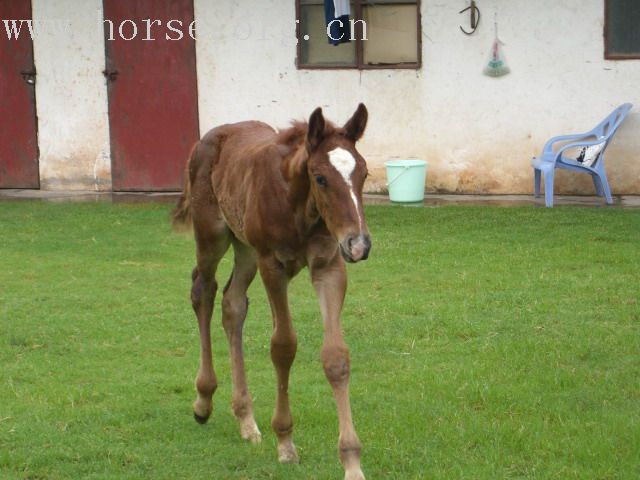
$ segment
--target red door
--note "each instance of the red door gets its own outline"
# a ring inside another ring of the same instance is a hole
[[[37,131],[35,99],[35,72],[32,41],[26,20],[31,20],[31,0],[0,0],[0,188],[39,188],[39,177]]]
[[[117,191],[181,191],[184,166],[192,145],[199,137],[197,102],[195,43],[189,32],[189,27],[194,18],[193,0],[103,0],[105,24],[106,64],[105,74],[108,84],[113,189]]]

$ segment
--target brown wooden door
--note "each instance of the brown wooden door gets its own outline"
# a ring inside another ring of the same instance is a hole
[[[35,70],[33,56],[33,43],[26,20],[31,20],[31,0],[0,0],[0,188],[39,188],[39,177],[35,90]]]
[[[195,42],[189,34],[189,26],[194,19],[193,0],[103,0],[105,20],[111,20],[114,26],[105,21],[106,63],[105,73],[108,84],[113,189],[117,191],[173,191],[181,189],[184,166],[192,145],[199,137],[197,102]]]

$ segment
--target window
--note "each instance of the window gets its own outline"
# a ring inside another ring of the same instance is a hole
[[[302,69],[323,68],[328,69],[343,68],[366,69],[391,68],[419,69],[421,65],[421,43],[420,0],[351,0],[350,19],[342,35],[349,37],[350,41],[333,45],[328,42],[324,0],[296,0],[297,26],[297,66]],[[336,33],[332,33],[333,38],[339,38]]]
[[[605,58],[610,59],[640,59],[640,3],[636,0],[605,0]]]

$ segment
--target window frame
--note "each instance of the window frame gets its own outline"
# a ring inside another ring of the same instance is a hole
[[[611,0],[604,0],[604,27],[603,32],[604,42],[604,58],[607,60],[636,60],[640,59],[640,46],[637,53],[629,54],[611,53],[609,47],[609,5]]]
[[[302,56],[302,42],[304,42],[301,31],[302,26],[300,21],[301,17],[301,0],[295,0],[296,28],[296,57],[295,62],[297,70],[383,70],[387,69],[402,70],[418,70],[422,68],[422,23],[421,6],[422,0],[408,1],[397,0],[389,2],[389,4],[408,5],[415,5],[417,10],[416,20],[417,22],[417,62],[381,64],[368,65],[364,63],[364,56],[362,34],[362,25],[359,21],[355,23],[355,64],[351,65],[339,64],[305,64],[301,62]],[[356,21],[363,19],[362,4],[368,0],[352,0],[354,3],[354,14],[349,18]],[[384,0],[379,0],[379,4],[384,4]]]

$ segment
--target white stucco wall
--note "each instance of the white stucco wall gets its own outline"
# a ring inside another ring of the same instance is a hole
[[[487,0],[478,3],[483,15],[477,33],[467,38],[457,26],[468,25],[468,15],[459,15],[460,3],[437,0],[422,0],[423,62],[422,70],[328,71],[295,69],[295,9],[293,0],[193,0],[198,24],[197,58],[200,125],[202,134],[217,124],[247,119],[261,119],[277,127],[285,127],[291,118],[305,119],[318,104],[324,107],[326,116],[341,123],[347,119],[360,101],[368,105],[371,120],[360,149],[369,162],[372,175],[367,187],[371,191],[384,190],[385,177],[383,162],[390,158],[425,158],[429,163],[426,190],[474,193],[529,193],[532,189],[532,174],[529,162],[551,135],[588,130],[620,103],[631,102],[636,106],[610,146],[607,161],[613,194],[640,194],[640,73],[640,60],[606,61],[603,54],[603,0],[540,0],[536,2]],[[37,81],[41,183],[43,188],[75,188],[110,189],[110,177],[107,92],[103,76],[104,47],[101,0],[33,0],[34,20],[65,19],[73,27],[62,31],[46,31],[34,40]],[[496,79],[481,75],[493,40],[493,14],[497,11],[501,36],[512,74]],[[592,194],[593,188],[589,180],[558,172],[557,192]]]
[[[422,70],[337,71],[297,70],[295,66],[295,13],[292,1],[247,2],[195,0],[196,18],[200,21],[197,49],[201,131],[217,124],[249,118],[261,119],[279,127],[285,126],[290,118],[305,118],[318,104],[324,106],[327,117],[342,123],[362,100],[370,110],[370,124],[360,149],[368,160],[373,174],[369,190],[384,189],[384,160],[396,157],[412,157],[428,159],[427,190],[434,191],[508,193],[532,192],[532,174],[529,162],[551,135],[588,130],[617,105],[630,100],[640,112],[640,61],[605,61],[603,53],[604,2],[540,0],[536,2],[489,0],[478,2],[483,15],[477,33],[467,38],[457,26],[468,26],[469,16],[459,14],[460,4],[435,0],[422,0],[423,36],[423,66]],[[640,114],[633,112],[621,129],[606,155],[613,193],[640,193]],[[497,79],[481,75],[493,40],[493,17],[497,11],[500,37],[506,44],[504,49],[512,74]],[[564,192],[593,193],[589,180],[558,172],[557,189]]]
[[[41,189],[78,189],[109,190],[111,186],[109,147],[107,91],[104,78],[101,73],[105,65],[101,0],[84,0],[80,3],[75,0],[32,0],[32,10],[36,33],[34,40],[34,60],[37,71],[36,95],[38,122]]]

